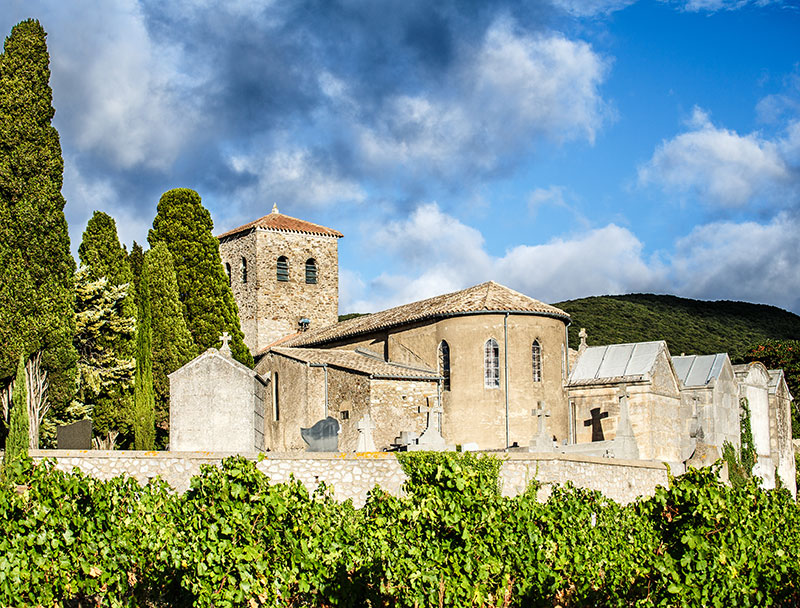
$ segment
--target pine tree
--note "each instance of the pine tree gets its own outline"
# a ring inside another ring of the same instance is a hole
[[[165,243],[157,243],[145,256],[143,276],[147,277],[146,281],[150,304],[152,327],[153,382],[155,391],[156,425],[160,441],[165,441],[169,420],[169,382],[168,375],[190,360],[198,353],[184,319],[172,257]]]
[[[244,343],[237,308],[219,255],[219,243],[212,233],[213,223],[209,212],[203,206],[199,195],[191,189],[173,189],[162,195],[148,240],[153,248],[159,241],[166,244],[173,258],[184,316],[196,346],[202,351],[221,344],[220,335],[226,331],[232,336],[231,348],[234,358],[249,366],[253,365],[252,356]]]
[[[136,362],[134,396],[134,414],[133,418],[134,446],[136,450],[154,450],[155,436],[155,412],[151,344],[151,311],[147,275],[147,265],[144,266],[140,281],[139,308],[137,317],[136,338]]]
[[[13,379],[17,356],[23,343],[28,353],[42,352],[41,365],[48,375],[49,387],[48,398],[52,406],[48,415],[57,417],[65,411],[75,392],[77,354],[72,343],[74,332],[74,261],[70,253],[68,230],[63,210],[65,202],[61,194],[63,167],[58,132],[50,125],[54,113],[49,78],[49,60],[43,27],[36,21],[28,19],[15,26],[6,40],[0,60],[0,387]]]
[[[112,286],[105,277],[92,281],[87,268],[81,267],[76,274],[76,293],[77,303],[75,344],[79,354],[79,392],[78,401],[91,407],[95,433],[103,439],[108,447],[112,446],[117,434],[129,435],[132,415],[130,410],[119,406],[119,394],[132,392],[135,364],[132,357],[120,357],[115,345],[121,336],[130,340],[134,335],[135,320],[123,314],[123,307],[128,291],[128,285]]]
[[[27,385],[24,355],[20,354],[16,377],[14,384],[9,432],[6,442],[4,457],[4,468],[16,461],[27,457],[29,445],[29,428],[27,390]]]

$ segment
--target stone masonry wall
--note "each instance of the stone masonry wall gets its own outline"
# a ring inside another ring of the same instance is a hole
[[[223,263],[229,263],[232,270],[231,286],[238,306],[246,343],[255,354],[276,340],[298,330],[298,320],[304,317],[311,320],[311,328],[337,323],[338,317],[338,238],[308,234],[256,229],[256,231],[242,236],[224,239],[219,246]],[[277,282],[277,259],[281,256],[287,257],[289,262],[289,281]],[[317,267],[317,284],[305,283],[305,264],[308,259],[315,259]],[[243,256],[247,260],[248,280],[246,284],[242,283],[240,269]]]
[[[530,480],[538,479],[541,484],[539,500],[547,499],[554,484],[572,481],[576,486],[598,490],[616,501],[627,503],[642,495],[652,495],[657,485],[667,485],[667,469],[661,464],[579,456],[531,455],[523,453],[498,454],[504,461],[501,471],[502,493],[507,496],[514,496],[525,490]],[[394,454],[382,452],[369,453],[291,454],[268,453],[256,466],[275,483],[287,482],[292,474],[312,492],[322,481],[331,488],[337,501],[351,499],[356,507],[364,506],[367,492],[377,485],[398,496],[406,477]],[[191,477],[199,472],[201,465],[219,465],[222,459],[233,454],[220,452],[147,452],[123,451],[31,450],[30,455],[37,463],[46,457],[55,460],[57,469],[68,471],[76,468],[98,479],[107,479],[124,474],[134,477],[141,483],[159,475],[180,493],[188,489]],[[255,453],[244,456],[256,460]]]

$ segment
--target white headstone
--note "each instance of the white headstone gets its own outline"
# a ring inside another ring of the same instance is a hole
[[[369,413],[360,419],[357,426],[359,433],[356,452],[374,452],[376,449],[372,435],[372,430],[375,428],[371,420]]]

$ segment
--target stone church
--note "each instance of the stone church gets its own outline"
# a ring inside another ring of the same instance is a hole
[[[413,449],[437,449],[524,450],[667,462],[678,473],[690,465],[708,465],[720,457],[725,442],[740,446],[740,399],[748,400],[760,474],[766,487],[775,487],[775,473],[795,493],[790,407],[792,399],[780,370],[767,370],[761,363],[734,367],[726,354],[672,357],[665,342],[590,346],[583,330],[578,351],[568,348],[567,329],[572,321],[566,312],[491,281],[465,289],[337,323],[338,309],[338,231],[284,215],[274,206],[270,214],[219,236],[221,255],[239,310],[245,341],[256,359],[255,370],[220,363],[228,351],[211,349],[171,375],[171,450],[302,451],[307,443],[301,432],[324,418],[338,424],[337,447],[339,451]]]

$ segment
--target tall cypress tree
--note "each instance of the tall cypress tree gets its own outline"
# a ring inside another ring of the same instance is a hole
[[[165,243],[159,242],[145,256],[142,278],[146,276],[146,287],[150,303],[152,336],[153,381],[155,392],[156,425],[159,443],[165,442],[169,419],[169,382],[168,375],[190,360],[198,353],[184,319],[172,257]],[[136,250],[134,246],[132,257]]]
[[[139,285],[141,292],[138,298],[139,306],[137,318],[136,337],[136,362],[134,396],[133,428],[134,432],[134,446],[136,450],[153,450],[155,441],[155,412],[151,344],[151,310],[147,277],[147,265],[144,266]]]
[[[153,248],[159,242],[165,243],[172,255],[185,319],[197,347],[201,350],[220,345],[220,335],[226,331],[232,336],[231,348],[234,358],[252,367],[253,361],[252,356],[244,343],[237,308],[219,255],[219,243],[212,233],[213,223],[209,212],[203,206],[199,195],[193,189],[172,189],[162,195],[148,240]]]
[[[57,418],[64,412],[75,392],[77,354],[72,343],[74,331],[74,261],[70,253],[68,231],[63,209],[65,202],[62,196],[63,164],[58,133],[50,124],[54,113],[50,85],[49,58],[43,29],[37,21],[27,20],[15,26],[6,40],[0,60],[0,385],[8,383],[13,376],[17,357],[24,343],[27,352],[42,352],[42,367],[48,372],[50,415]]]
[[[29,435],[29,426],[27,392],[27,381],[24,355],[20,354],[13,391],[12,406],[10,414],[10,425],[4,455],[4,466],[8,466],[16,460],[27,457],[30,440]]]

